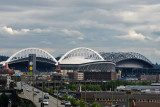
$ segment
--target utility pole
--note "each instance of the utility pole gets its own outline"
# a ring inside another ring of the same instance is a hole
[[[48,82],[48,90],[49,88],[49,80]]]
[[[67,86],[67,101],[68,99],[68,84]]]
[[[32,79],[33,83],[33,103],[34,101],[34,74]]]
[[[42,107],[43,107],[43,79],[42,81],[42,102],[41,103]]]
[[[113,83],[112,86],[112,104],[110,105],[113,105]]]
[[[22,96],[22,76],[21,78],[21,98]]]
[[[58,86],[57,88],[57,107],[58,107]]]
[[[128,107],[129,107],[129,99],[129,95],[126,96],[128,96],[127,100],[128,102]]]
[[[58,107],[58,86],[57,88],[57,107]]]
[[[18,86],[17,83],[17,75],[16,78],[16,85],[17,89],[16,90],[16,95],[17,93]]]
[[[86,105],[86,80],[85,82],[85,107]]]

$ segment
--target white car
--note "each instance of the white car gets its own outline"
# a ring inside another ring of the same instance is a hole
[[[45,99],[44,98],[43,103],[44,105],[48,105],[50,103]]]
[[[70,101],[66,101],[65,104],[65,106],[71,106],[71,102]]]
[[[28,88],[27,87],[26,91],[30,92],[32,91]]]

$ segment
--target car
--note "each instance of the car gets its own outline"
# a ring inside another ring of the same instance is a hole
[[[43,94],[49,96],[49,94],[47,93],[45,93]]]
[[[50,103],[45,99],[44,98],[43,103],[44,105],[48,105]]]
[[[67,101],[63,100],[61,101],[61,105],[65,105],[65,102]]]
[[[49,96],[48,95],[44,95],[44,99],[49,99]]]
[[[28,92],[32,92],[29,88]]]
[[[36,93],[40,93],[40,91],[39,90],[35,90]]]
[[[30,92],[32,91],[28,88],[27,87],[26,91]]]
[[[71,106],[71,102],[70,101],[66,101],[65,103],[65,107],[70,106]]]
[[[39,98],[39,102],[42,102],[42,98]]]
[[[37,93],[35,92],[33,92],[33,95],[37,95]]]
[[[49,94],[47,93],[44,94],[44,99],[49,99]]]

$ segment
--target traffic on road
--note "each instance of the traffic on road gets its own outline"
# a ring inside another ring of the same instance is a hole
[[[42,91],[35,88],[28,84],[24,83],[22,83],[23,94],[20,96],[24,96],[23,97],[30,100],[34,102],[37,107],[41,107],[41,103],[45,104],[44,105],[44,106],[51,107],[57,107],[57,101],[58,103],[58,107],[65,107],[65,105],[62,105],[60,100],[56,101],[58,100],[47,93],[43,92],[43,97],[42,95]],[[21,83],[19,83],[21,82],[17,83],[17,87],[20,88],[21,88]]]

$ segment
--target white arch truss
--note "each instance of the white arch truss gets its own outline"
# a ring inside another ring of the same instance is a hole
[[[10,62],[16,60],[24,58],[26,58],[30,55],[28,54],[36,54],[36,57],[40,57],[52,60],[52,61],[57,62],[57,61],[51,54],[44,50],[37,48],[25,48],[27,49],[23,49],[13,54],[6,62]]]
[[[68,60],[67,63],[74,61],[76,64],[75,60],[76,61],[80,63],[83,63],[81,62],[86,63],[84,62],[88,60],[88,62],[92,62],[98,60],[96,61],[100,60],[104,60],[102,56],[100,54],[93,50],[89,48],[81,47],[77,48],[76,48],[69,51],[60,58],[58,62],[60,62],[60,63],[64,61],[64,60]],[[74,59],[74,60],[71,59],[75,58]]]

